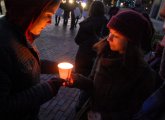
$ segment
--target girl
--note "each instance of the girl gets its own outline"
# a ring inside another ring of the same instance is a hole
[[[138,13],[134,11],[130,10],[125,10],[127,11],[122,11],[113,16],[109,22],[107,26],[109,29],[110,33],[108,38],[95,44],[95,48],[97,52],[97,59],[93,68],[90,79],[88,79],[81,75],[73,75],[73,83],[72,87],[76,87],[84,90],[91,94],[91,101],[90,107],[88,113],[88,120],[131,120],[133,114],[137,112],[145,99],[153,92],[154,86],[154,73],[148,65],[143,59],[142,51],[140,46],[141,40],[145,40],[147,35],[151,34],[151,27],[148,21],[145,17]]]

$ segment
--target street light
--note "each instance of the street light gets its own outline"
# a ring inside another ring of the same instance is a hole
[[[62,0],[62,3],[66,3],[66,0]]]
[[[86,6],[86,3],[84,2],[82,2],[81,5],[83,8],[83,10]]]
[[[125,4],[121,2],[120,5],[120,7],[123,7],[124,5]]]
[[[69,3],[72,4],[73,2],[73,0],[69,0]]]

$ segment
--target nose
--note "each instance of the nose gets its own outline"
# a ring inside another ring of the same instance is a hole
[[[48,18],[48,22],[46,23],[51,24],[52,22],[52,16],[49,15]]]
[[[113,39],[113,35],[110,33],[107,40],[109,43],[111,41],[112,43]]]

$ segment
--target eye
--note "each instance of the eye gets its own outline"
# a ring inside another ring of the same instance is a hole
[[[49,16],[53,16],[54,14],[51,12],[47,12],[49,11],[45,12],[45,15]]]
[[[52,18],[52,14],[47,13],[43,16],[46,18],[51,19]]]
[[[118,38],[118,35],[115,33],[110,32],[109,37]]]
[[[113,38],[120,38],[118,36],[113,34]]]

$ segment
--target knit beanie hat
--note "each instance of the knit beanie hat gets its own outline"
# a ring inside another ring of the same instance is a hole
[[[153,34],[152,27],[150,23],[146,17],[145,17],[141,14],[135,11],[131,10],[125,10],[121,11],[112,17],[108,24],[107,25],[108,28],[111,29],[117,30],[117,31],[127,38],[128,38],[128,40],[138,46],[143,46],[145,49],[145,45],[144,47],[143,44],[146,45],[146,43],[149,44],[151,44],[151,37]]]

